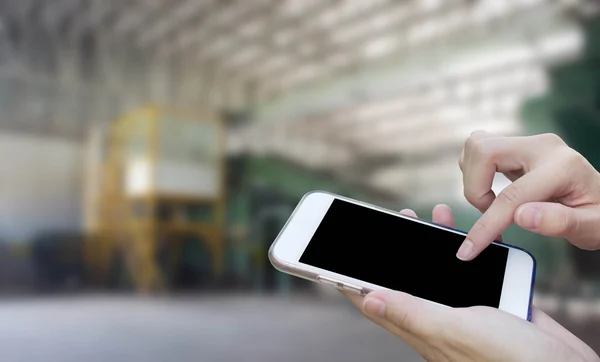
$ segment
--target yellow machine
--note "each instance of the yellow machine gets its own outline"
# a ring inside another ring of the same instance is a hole
[[[98,230],[88,244],[88,262],[100,275],[107,276],[116,253],[120,253],[135,286],[140,292],[150,292],[164,288],[164,281],[157,260],[159,240],[174,240],[183,235],[196,235],[206,242],[212,258],[212,273],[218,277],[224,270],[225,191],[224,180],[224,129],[217,115],[205,113],[201,116],[163,110],[152,107],[133,112],[115,122],[110,133],[103,178],[102,193],[99,203],[99,214]],[[200,217],[190,217],[190,210],[199,210]],[[181,245],[172,245],[175,249]]]

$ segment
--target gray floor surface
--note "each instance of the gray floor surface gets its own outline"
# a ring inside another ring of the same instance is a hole
[[[285,299],[273,297],[240,295],[204,296],[165,298],[147,298],[127,296],[86,296],[0,300],[0,360],[6,362],[56,362],[106,361],[115,362],[193,361],[210,362],[246,361],[251,362],[286,362],[307,361],[342,362],[417,361],[421,360],[411,348],[359,315],[347,305],[332,301],[326,302],[313,299],[289,297]]]

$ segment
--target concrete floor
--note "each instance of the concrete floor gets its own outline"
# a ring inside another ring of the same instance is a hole
[[[360,316],[349,306],[335,301],[325,302],[300,296],[286,299],[243,295],[228,296],[204,296],[151,299],[121,296],[88,296],[0,301],[0,359],[5,362],[14,361],[77,362],[112,361],[142,362],[164,361],[225,362],[229,361],[262,362],[322,361],[326,362],[381,361],[421,361],[412,349],[386,332]]]

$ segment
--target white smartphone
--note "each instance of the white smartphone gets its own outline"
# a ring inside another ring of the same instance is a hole
[[[314,191],[303,197],[269,250],[269,258],[274,267],[283,272],[313,281],[330,285],[340,289],[365,295],[371,291],[383,289],[399,290],[432,302],[452,307],[487,306],[498,308],[524,319],[530,320],[532,295],[536,264],[532,255],[521,249],[504,244],[494,243],[488,247],[474,260],[466,262],[457,259],[456,252],[463,241],[466,233],[402,215],[396,212],[326,192]]]

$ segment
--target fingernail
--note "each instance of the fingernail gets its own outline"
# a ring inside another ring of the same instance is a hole
[[[378,298],[372,297],[366,297],[363,305],[366,313],[370,315],[379,317],[384,318],[386,310],[386,306],[385,302]]]
[[[466,239],[462,244],[459,249],[456,256],[460,259],[465,261],[469,259],[473,251],[473,243],[468,239]]]
[[[523,227],[527,229],[536,229],[539,227],[541,220],[541,214],[538,208],[531,206],[523,206],[518,210],[517,217],[519,224]]]

